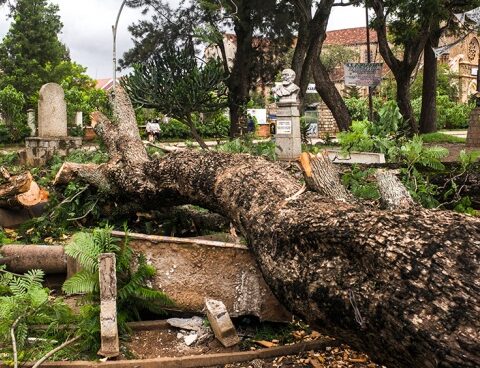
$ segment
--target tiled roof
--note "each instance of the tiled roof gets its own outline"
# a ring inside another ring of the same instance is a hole
[[[366,44],[367,40],[366,29],[365,27],[359,27],[355,28],[343,29],[340,30],[328,31],[324,45],[357,45]],[[370,29],[370,43],[377,43],[378,41],[376,30]]]
[[[113,83],[113,79],[111,78],[108,78],[104,79],[97,79],[96,82],[96,88],[99,89],[108,90],[112,87]]]

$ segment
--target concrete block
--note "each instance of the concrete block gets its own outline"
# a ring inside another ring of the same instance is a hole
[[[104,253],[99,256],[100,307],[101,348],[97,354],[107,357],[115,357],[120,354],[119,347],[119,341],[117,321],[116,299],[117,295],[116,266],[116,261],[115,254],[111,253]]]
[[[328,155],[330,159],[334,163],[357,164],[365,164],[386,163],[385,155],[381,153],[361,152],[351,152],[347,155],[343,154],[340,150],[327,150]]]
[[[240,340],[226,308],[223,302],[211,299],[206,299],[205,303],[207,311],[207,317],[210,323],[216,338],[226,347],[230,347],[238,344]]]

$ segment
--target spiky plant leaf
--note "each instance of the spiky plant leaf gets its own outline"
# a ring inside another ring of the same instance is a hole
[[[65,293],[70,294],[75,294],[94,293],[98,292],[99,288],[99,281],[98,272],[92,272],[86,269],[80,271],[64,282],[62,289]]]

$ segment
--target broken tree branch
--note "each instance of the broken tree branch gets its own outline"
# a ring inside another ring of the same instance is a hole
[[[302,153],[300,159],[300,163],[306,184],[307,184],[308,188],[328,198],[346,202],[348,203],[355,202],[352,196],[341,183],[339,173],[329,158],[327,152],[324,151],[315,156],[306,152]]]
[[[378,186],[380,192],[382,207],[389,210],[402,209],[406,210],[414,206],[415,204],[408,191],[403,184],[392,171],[389,171],[380,169],[376,171],[375,176],[377,180]]]
[[[57,347],[53,349],[47,353],[32,366],[32,368],[37,368],[42,364],[48,359],[56,353],[61,350],[79,340],[81,336],[77,336],[73,338],[66,341]]]

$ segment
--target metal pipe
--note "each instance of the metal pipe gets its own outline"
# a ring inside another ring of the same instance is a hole
[[[117,69],[116,48],[116,41],[117,31],[119,20],[125,4],[127,0],[123,0],[121,6],[117,15],[116,21],[114,26],[112,26],[113,40],[113,89],[115,89],[116,85],[116,75]]]

